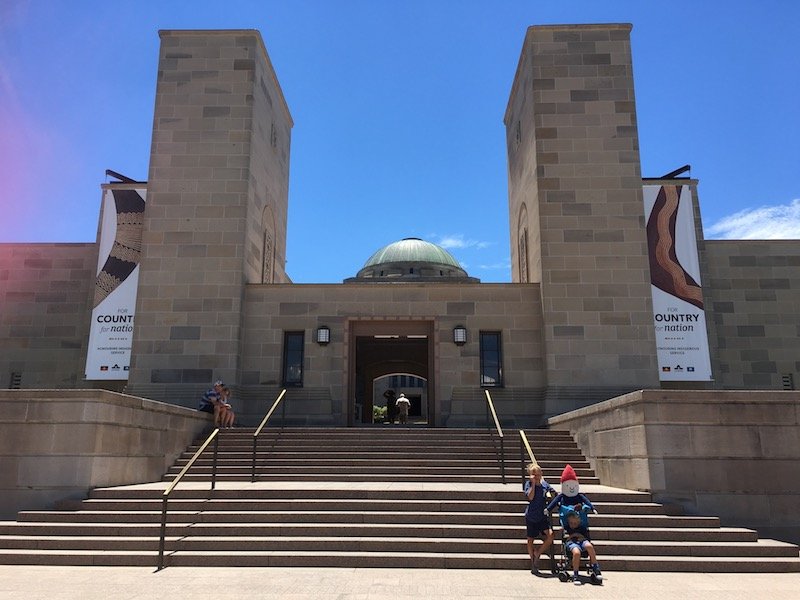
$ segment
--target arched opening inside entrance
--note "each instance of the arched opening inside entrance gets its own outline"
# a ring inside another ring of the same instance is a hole
[[[399,372],[385,375],[373,380],[373,422],[395,423],[399,422],[399,415],[397,411],[392,411],[389,405],[389,396],[399,397],[401,393],[409,400],[408,423],[416,425],[427,425],[428,403],[427,394],[427,380],[410,373]],[[381,398],[386,398],[385,403],[379,404]],[[381,409],[379,414],[376,409]]]

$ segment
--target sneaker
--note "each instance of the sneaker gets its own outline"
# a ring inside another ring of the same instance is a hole
[[[596,581],[601,582],[603,578],[602,579],[602,574],[598,563],[593,565],[591,565],[591,570],[596,580]]]
[[[578,586],[582,585],[582,583],[578,575],[576,574],[575,573],[572,577],[572,582],[573,584]]]

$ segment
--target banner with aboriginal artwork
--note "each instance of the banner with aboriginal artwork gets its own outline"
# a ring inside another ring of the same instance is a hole
[[[105,188],[103,192],[99,238],[99,251],[85,373],[87,380],[128,380],[142,238],[146,189],[127,189]]]
[[[712,376],[693,211],[691,189],[684,185],[645,185],[643,189],[648,243],[654,323],[660,381],[710,381]]]

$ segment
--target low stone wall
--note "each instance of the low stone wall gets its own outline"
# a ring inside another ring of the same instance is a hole
[[[129,484],[160,480],[166,470],[209,424],[209,414],[158,402],[102,390],[0,390],[0,518],[13,519],[19,510],[49,508],[61,502],[85,498],[90,488]]]
[[[641,390],[549,419],[550,428],[570,431],[596,471],[603,484],[652,492],[657,501],[690,514],[719,515],[724,525],[756,528],[762,536],[800,543],[800,421],[800,392],[754,391],[703,391]]]

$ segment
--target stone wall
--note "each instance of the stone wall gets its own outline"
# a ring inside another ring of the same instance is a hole
[[[21,387],[74,388],[83,378],[91,308],[91,298],[97,266],[97,245],[93,243],[0,244],[0,388],[8,388],[11,384],[12,373],[19,373]]]
[[[596,471],[602,484],[652,492],[656,500],[692,514],[719,515],[724,524],[755,528],[763,535],[797,543],[800,539],[800,513],[796,510],[800,499],[800,392],[760,391],[712,391],[642,390],[550,419],[550,427],[571,432]]]
[[[783,376],[790,375],[795,390],[800,388],[800,242],[792,240],[706,240],[714,323],[718,338],[718,385],[725,388],[764,389],[783,389]]]
[[[0,418],[0,518],[13,519],[19,510],[51,508],[57,503],[85,498],[91,488],[158,481],[181,453],[209,426],[209,415],[153,401],[101,390],[77,390],[0,390],[0,405],[4,406]]]

